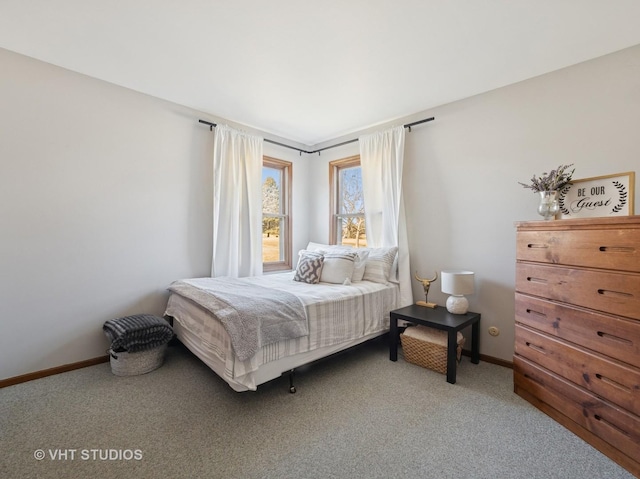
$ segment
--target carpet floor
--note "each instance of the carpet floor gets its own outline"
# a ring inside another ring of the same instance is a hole
[[[310,478],[529,478],[632,478],[631,474],[513,393],[512,370],[484,362],[474,365],[463,355],[455,385],[447,384],[444,375],[405,362],[401,356],[397,362],[390,362],[385,342],[376,340],[299,370],[296,375],[297,394],[289,394],[287,376],[260,386],[256,392],[237,393],[179,344],[168,349],[163,367],[142,376],[115,377],[107,363],[0,389],[0,478]]]

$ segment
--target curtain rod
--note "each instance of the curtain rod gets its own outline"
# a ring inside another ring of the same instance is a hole
[[[263,141],[287,148],[292,149],[298,151],[301,155],[302,153],[309,154],[313,154],[318,153],[319,155],[323,151],[348,144],[358,141],[358,138],[346,141],[333,145],[321,148],[316,150],[310,151],[305,150],[278,142],[265,138],[264,137]],[[435,117],[428,118],[403,125],[405,129],[406,127],[411,133],[411,127],[420,124],[431,121],[435,120]],[[205,124],[209,126],[211,132],[218,124],[207,121],[200,119],[199,122]]]

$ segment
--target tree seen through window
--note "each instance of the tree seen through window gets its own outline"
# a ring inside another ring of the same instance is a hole
[[[289,214],[290,200],[289,193],[291,173],[291,163],[266,157],[263,162],[262,181],[262,246],[263,270],[268,271],[287,269],[291,267]]]
[[[358,156],[341,160],[337,160],[330,163],[332,193],[333,219],[331,227],[333,243],[347,245],[355,247],[367,247],[366,235],[365,210],[362,182],[362,172]]]

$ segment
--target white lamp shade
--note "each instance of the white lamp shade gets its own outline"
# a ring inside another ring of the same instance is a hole
[[[458,270],[446,270],[441,272],[441,292],[454,295],[468,295],[474,293],[474,273],[470,271]]]

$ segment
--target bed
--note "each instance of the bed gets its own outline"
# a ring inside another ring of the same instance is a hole
[[[237,331],[231,330],[225,316],[231,308],[235,315],[236,305],[246,301],[231,301],[222,295],[215,308],[208,302],[210,293],[215,296],[225,278],[196,278],[177,281],[169,287],[170,293],[165,315],[172,318],[174,333],[184,345],[236,391],[256,390],[259,385],[276,378],[301,366],[382,335],[389,331],[389,312],[400,306],[400,287],[394,279],[393,269],[397,249],[360,250],[346,255],[352,264],[345,269],[344,251],[310,250],[311,242],[309,248],[301,253],[296,271],[245,278],[234,278],[230,286],[238,288],[255,288],[259,291],[276,294],[286,293],[298,301],[303,311],[305,330],[284,339],[259,342],[254,350],[245,351],[238,343]],[[325,262],[316,272],[316,281],[308,280],[310,268],[304,268],[304,259],[310,256],[317,260],[320,254]],[[290,382],[291,392],[295,392],[295,386]]]

